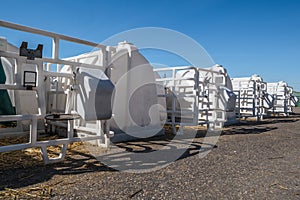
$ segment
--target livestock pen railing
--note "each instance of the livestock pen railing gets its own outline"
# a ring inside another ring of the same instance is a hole
[[[160,91],[159,97],[166,98],[167,103],[166,104],[167,110],[161,112],[166,112],[167,116],[167,120],[164,124],[171,125],[174,133],[177,132],[176,126],[178,126],[181,134],[184,126],[190,126],[207,125],[207,127],[213,129],[222,127],[222,126],[225,121],[226,112],[225,108],[219,105],[221,101],[225,101],[220,94],[220,88],[225,86],[225,77],[224,75],[212,70],[193,67],[170,67],[168,68],[158,68],[153,70],[160,76],[156,80],[158,84],[162,86],[165,89]],[[191,76],[185,76],[185,73],[188,73],[191,72]]]
[[[109,142],[109,124],[104,120],[98,120],[95,129],[84,130],[90,134],[82,138],[74,135],[74,120],[81,120],[73,116],[78,116],[74,107],[76,88],[76,78],[74,75],[76,68],[80,67],[98,69],[105,71],[109,58],[109,54],[106,46],[92,42],[54,33],[4,21],[0,21],[0,26],[18,31],[41,35],[52,39],[52,58],[44,58],[40,56],[34,57],[34,52],[32,49],[26,57],[22,56],[18,53],[4,50],[0,50],[0,57],[9,59],[13,61],[12,66],[12,83],[8,84],[4,83],[0,85],[0,90],[12,90],[17,98],[17,91],[30,91],[36,94],[38,111],[36,114],[18,114],[18,106],[25,103],[15,97],[16,115],[0,115],[0,122],[17,121],[18,126],[7,128],[0,128],[0,134],[3,135],[8,132],[16,134],[22,133],[29,134],[29,141],[26,143],[4,146],[0,146],[0,152],[4,152],[34,147],[40,147],[42,152],[43,158],[45,163],[61,161],[65,157],[68,144],[77,141],[85,141],[96,140],[104,146],[108,146]],[[39,120],[43,123],[47,114],[47,92],[60,93],[65,93],[67,97],[67,107],[64,113],[70,116],[66,118],[67,124],[67,134],[66,138],[43,141],[38,141],[37,138],[39,129],[38,124]],[[88,64],[60,59],[59,56],[60,42],[62,40],[82,45],[86,45],[101,50],[103,55],[103,65],[98,65]],[[34,66],[34,71],[36,78],[36,84],[27,86],[25,84],[25,74],[23,66],[28,64]],[[70,85],[62,90],[50,90],[53,83],[48,81],[62,78],[70,80]],[[49,158],[47,151],[47,146],[62,145],[61,152],[57,158]],[[64,73],[60,71],[61,67],[65,65],[70,65],[73,73]],[[20,129],[21,122],[25,120],[29,121],[29,131]],[[52,65],[56,65],[56,71],[51,71]],[[77,129],[84,128],[77,126]]]

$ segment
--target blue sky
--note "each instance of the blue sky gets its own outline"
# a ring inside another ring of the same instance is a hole
[[[117,33],[135,28],[146,27],[162,27],[172,29],[185,34],[197,41],[206,49],[216,63],[221,64],[226,67],[231,77],[249,76],[256,73],[262,76],[264,80],[269,82],[283,80],[287,81],[296,90],[300,91],[300,66],[299,62],[300,54],[300,1],[294,0],[267,1],[261,0],[209,0],[187,1],[154,1],[79,1],[15,1],[2,1],[0,19],[68,35],[96,42],[100,42]],[[182,60],[174,58],[161,52],[153,53],[145,51],[145,55],[150,61],[172,65],[183,64]],[[7,37],[9,41],[18,46],[22,40],[27,40],[34,44],[37,40],[26,34],[21,35],[1,28],[0,35]],[[42,37],[37,39],[46,45],[51,45],[50,41],[45,41]],[[66,46],[64,50],[66,56],[72,54]],[[83,53],[86,49],[78,49],[78,53]],[[51,51],[45,48],[46,54]]]

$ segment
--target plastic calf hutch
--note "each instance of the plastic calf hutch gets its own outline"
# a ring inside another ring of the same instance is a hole
[[[267,83],[263,81],[261,77],[257,75],[253,75],[250,77],[236,78],[232,78],[233,89],[237,97],[236,105],[237,109],[237,114],[241,120],[241,118],[255,117],[258,120],[262,120],[267,114],[268,109],[272,108],[274,103],[274,97],[267,93]]]
[[[165,120],[161,111],[165,109],[165,105],[159,102],[157,88],[155,81],[155,75],[153,71],[153,68],[135,46],[127,42],[120,42],[111,52],[109,65],[110,71],[109,76],[111,82],[115,85],[115,90],[112,109],[113,117],[109,120],[110,128],[114,133],[114,137],[110,138],[114,142],[149,137],[164,133],[163,128]],[[96,63],[101,63],[103,58],[101,51],[92,51],[94,52],[87,53],[69,58],[65,60],[82,62],[87,64]],[[95,121],[81,121],[86,126],[92,127],[95,125]],[[71,69],[69,66],[64,66],[62,71],[70,73]],[[65,84],[64,80],[61,84]],[[63,102],[62,98],[59,102]],[[90,111],[86,111],[88,114]]]
[[[274,115],[281,115],[288,116],[291,112],[292,114],[292,107],[293,107],[297,106],[298,102],[298,98],[293,94],[293,88],[289,86],[286,82],[282,81],[278,82],[270,83],[267,83],[267,91],[275,97],[274,106],[272,109],[269,109],[269,112]]]
[[[179,132],[182,133],[184,126],[190,126],[205,125],[210,129],[216,129],[221,128],[226,121],[228,116],[232,117],[229,113],[233,113],[235,99],[232,101],[235,97],[228,87],[228,76],[223,67],[217,65],[207,69],[188,66],[153,69],[157,74],[157,78],[156,80],[161,87],[159,97],[167,100],[167,109],[166,111],[167,119],[166,123],[172,126],[174,132],[176,132],[176,126],[179,126]],[[230,105],[230,101],[234,103]],[[233,118],[235,119],[235,115],[233,114]]]

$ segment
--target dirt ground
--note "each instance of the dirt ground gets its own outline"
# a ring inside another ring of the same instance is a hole
[[[55,164],[43,165],[40,154],[35,150],[26,150],[0,154],[0,199],[141,199],[300,199],[300,108],[295,108],[295,114],[288,117],[270,118],[260,122],[252,122],[226,127],[223,131],[216,144],[206,157],[200,158],[198,153],[205,145],[203,135],[200,130],[191,146],[175,161],[163,168],[145,173],[133,173],[118,171],[99,162],[85,149],[78,145],[69,148],[67,157],[64,162]],[[168,145],[172,139],[169,135],[164,138],[142,141],[117,144],[126,151],[137,152],[151,152]]]

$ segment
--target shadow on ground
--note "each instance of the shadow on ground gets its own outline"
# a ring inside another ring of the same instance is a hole
[[[235,127],[233,128],[229,129],[231,130],[226,130],[222,131],[222,135],[226,135],[243,134],[259,134],[269,131],[277,129],[277,127],[251,127],[253,128],[249,127],[243,128],[239,127]]]
[[[6,188],[19,188],[44,182],[56,175],[64,175],[89,173],[97,171],[108,172],[118,171],[107,166],[95,159],[95,157],[88,153],[84,153],[79,150],[71,149],[67,151],[71,154],[66,158],[64,162],[55,164],[44,165],[42,161],[35,158],[19,150],[15,157],[10,157],[8,153],[1,153],[0,156],[1,162],[8,162],[12,165],[7,164],[6,167],[0,167],[0,190],[4,190]],[[197,130],[196,135],[191,136],[186,134],[176,139],[175,144],[179,145],[186,145],[188,140],[188,148],[184,149],[173,144],[171,145],[172,140],[174,143],[174,135],[170,134],[163,136],[134,141],[119,143],[115,144],[126,152],[136,154],[149,153],[154,152],[162,148],[169,147],[164,150],[168,156],[169,155],[180,150],[183,152],[174,160],[178,160],[197,155],[199,151],[204,145],[209,147],[207,151],[217,147],[217,146],[203,143],[200,139],[206,136],[207,132],[204,130]],[[277,129],[277,126],[269,126],[281,123],[291,123],[299,121],[300,117],[299,113],[289,117],[279,118],[269,118],[263,121],[258,122],[252,121],[231,126],[222,131],[221,135],[248,134],[259,134]],[[112,155],[121,159],[123,155]],[[24,165],[25,161],[31,165]],[[69,178],[73,176],[65,176]]]
[[[55,175],[79,174],[83,173],[87,173],[97,171],[116,171],[102,164],[98,161],[91,155],[68,149],[69,153],[76,154],[76,157],[70,156],[67,157],[64,162],[46,165],[41,161],[35,159],[28,155],[22,155],[21,150],[19,155],[21,159],[26,159],[26,163],[32,163],[32,166],[22,166],[22,164],[12,164],[10,169],[8,164],[6,168],[0,168],[0,190],[7,188],[18,188],[27,186],[46,181],[50,179]]]
[[[118,171],[100,162],[89,152],[83,152],[80,150],[68,149],[68,154],[66,158],[63,162],[54,164],[44,165],[42,161],[35,156],[28,155],[23,151],[16,151],[14,156],[8,156],[12,152],[2,153],[0,155],[2,162],[8,161],[6,165],[0,165],[0,191],[9,188],[16,189],[48,181],[56,175],[72,175],[88,173],[99,171],[105,172],[106,171],[111,172]],[[178,138],[174,142],[174,136],[169,133],[164,136],[144,139],[144,140],[125,142],[116,144],[120,149],[124,150],[127,154],[119,153],[112,153],[107,155],[115,159],[138,159],[133,162],[144,164],[149,167],[151,163],[153,166],[165,165],[171,162],[198,154],[198,153],[203,143],[194,141],[189,135],[184,135]],[[143,156],[143,154],[154,152],[159,150],[163,156],[156,160],[152,158],[148,159]],[[113,162],[113,164],[129,164],[125,162]],[[65,178],[69,178],[73,176],[65,176]]]

